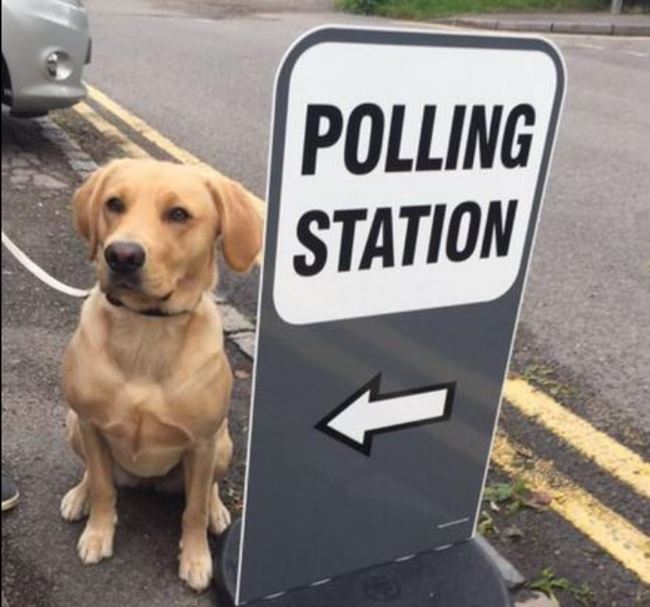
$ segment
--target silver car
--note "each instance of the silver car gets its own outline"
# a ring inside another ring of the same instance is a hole
[[[86,91],[82,78],[83,66],[91,61],[91,40],[89,32],[87,13],[80,0],[2,0],[2,103],[11,107],[11,113],[18,116],[31,116],[42,115],[53,109],[71,106],[86,96]]]

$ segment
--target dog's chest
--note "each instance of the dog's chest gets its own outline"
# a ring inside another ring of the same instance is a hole
[[[167,402],[161,389],[157,386],[133,386],[126,384],[116,396],[116,401],[109,421],[101,424],[101,430],[107,441],[115,458],[125,468],[134,474],[147,477],[164,475],[179,462],[183,454],[195,440],[191,419],[176,410],[173,403]]]
[[[66,389],[68,400],[79,416],[98,428],[107,442],[114,458],[133,475],[148,477],[164,475],[182,459],[183,455],[198,441],[204,440],[216,432],[224,416],[229,393],[230,375],[227,361],[219,349],[220,341],[204,339],[204,331],[190,335],[174,329],[171,323],[122,323],[115,321],[107,328],[103,342],[94,341],[89,333],[82,334],[69,351],[66,367]]]
[[[110,358],[127,380],[133,378],[139,380],[154,382],[160,382],[169,378],[183,363],[183,352],[185,344],[174,327],[161,323],[149,325],[122,325],[116,324],[112,327],[109,343]]]

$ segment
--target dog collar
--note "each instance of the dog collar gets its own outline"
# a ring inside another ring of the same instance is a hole
[[[151,308],[143,310],[136,310],[127,306],[119,300],[105,293],[106,300],[115,307],[121,307],[133,313],[150,317],[171,317],[180,316],[185,314],[189,314],[194,310],[183,310],[175,312],[167,312],[157,308]]]

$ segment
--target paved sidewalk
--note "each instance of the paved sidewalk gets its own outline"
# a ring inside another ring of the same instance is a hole
[[[585,34],[627,36],[650,36],[650,13],[642,14],[633,14],[613,15],[607,12],[595,12],[593,13],[497,13],[486,15],[468,15],[436,20],[436,22],[475,28],[511,31],[534,32],[547,32],[571,34]]]

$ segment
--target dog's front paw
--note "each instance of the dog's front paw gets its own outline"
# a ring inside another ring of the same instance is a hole
[[[87,524],[78,542],[78,551],[80,559],[84,564],[88,565],[97,563],[105,558],[110,558],[113,553],[114,525],[103,527]]]
[[[186,582],[189,587],[198,592],[200,592],[208,588],[213,574],[213,567],[211,555],[206,541],[205,546],[200,548],[190,549],[184,547],[181,552],[180,558],[179,577]]]
[[[61,515],[64,520],[72,522],[77,521],[88,515],[89,511],[88,492],[85,483],[81,483],[66,493],[61,502],[60,509]]]

